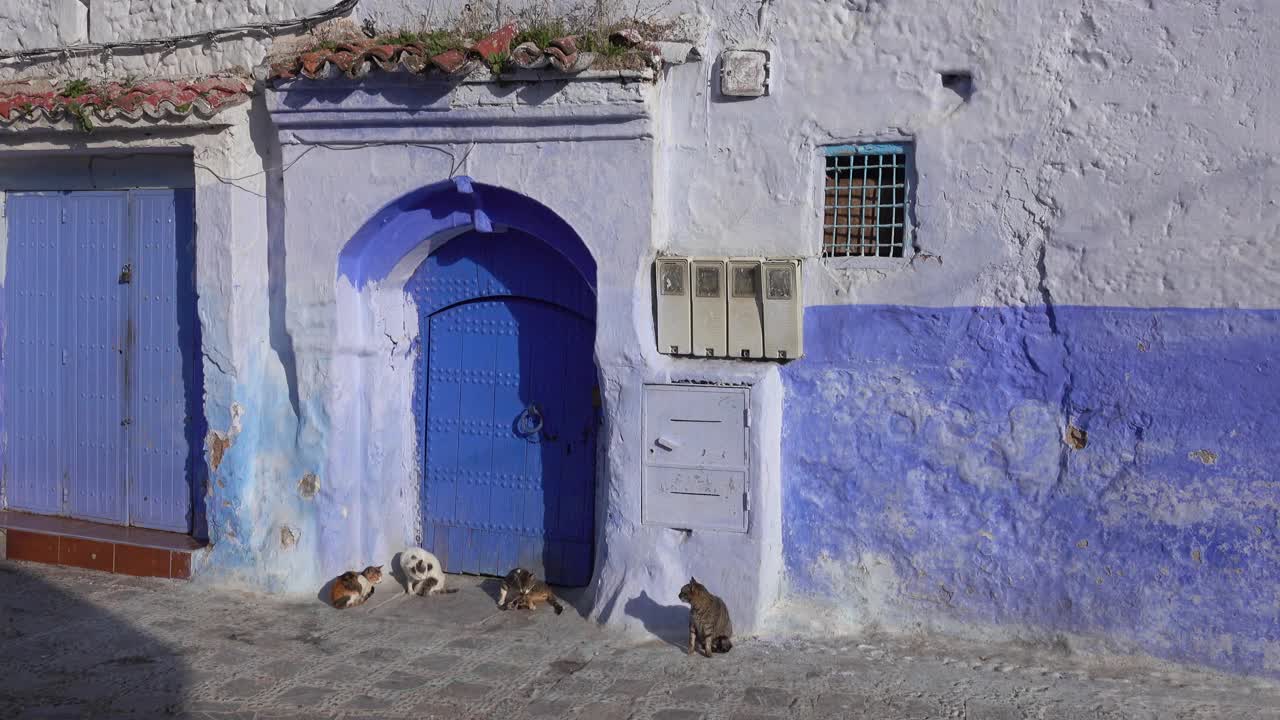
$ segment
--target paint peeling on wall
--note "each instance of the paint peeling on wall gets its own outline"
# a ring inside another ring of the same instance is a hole
[[[298,493],[304,499],[311,500],[318,494],[320,485],[319,479],[314,473],[308,472],[298,481]]]
[[[211,429],[206,437],[206,444],[209,454],[209,462],[212,470],[217,471],[222,462],[224,455],[232,446],[242,430],[241,418],[243,414],[243,407],[238,403],[233,402],[231,408],[231,422],[227,431],[223,432]]]

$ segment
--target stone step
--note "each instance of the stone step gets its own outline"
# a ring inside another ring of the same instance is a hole
[[[146,529],[102,524],[65,518],[35,515],[0,510],[0,558],[76,567],[129,576],[186,579],[191,578],[192,554],[203,548],[204,544],[187,535]]]

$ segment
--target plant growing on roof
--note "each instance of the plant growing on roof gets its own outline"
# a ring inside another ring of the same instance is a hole
[[[67,110],[71,115],[78,129],[87,134],[92,132],[95,126],[91,116],[91,112],[87,104],[72,102],[67,104]]]
[[[60,94],[70,99],[75,99],[88,93],[93,89],[87,80],[78,78],[70,81],[67,84],[62,90]]]
[[[512,44],[516,46],[529,41],[541,49],[548,47],[553,41],[564,37],[569,34],[563,19],[553,18],[547,19],[535,20],[523,25],[523,29],[518,32]]]
[[[496,76],[500,75],[511,59],[510,52],[503,52],[494,55],[489,58],[488,63],[489,69],[492,75]]]
[[[444,30],[432,30],[418,33],[418,41],[428,56],[435,56],[451,50],[458,50],[464,48],[464,40],[455,33]]]
[[[411,31],[402,30],[394,35],[386,35],[381,37],[376,41],[380,44],[391,45],[406,45],[419,43],[421,38],[419,34]]]

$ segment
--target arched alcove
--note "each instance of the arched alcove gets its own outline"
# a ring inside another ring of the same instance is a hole
[[[406,328],[416,328],[412,371],[392,377],[374,362],[366,368],[360,394],[366,408],[391,408],[394,413],[412,412],[420,482],[421,543],[439,556],[447,571],[499,575],[520,564],[561,585],[586,585],[592,577],[595,523],[595,467],[599,398],[595,360],[595,262],[577,234],[551,210],[521,194],[457,177],[410,192],[385,206],[361,227],[339,254],[338,275],[354,289],[363,333],[374,333],[392,317]],[[382,440],[398,430],[375,410],[365,410],[364,444],[383,448],[407,443]],[[386,402],[386,395],[412,391],[411,403]]]

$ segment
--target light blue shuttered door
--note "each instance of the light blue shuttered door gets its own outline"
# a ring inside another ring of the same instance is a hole
[[[9,194],[7,203],[8,233],[5,280],[5,328],[3,370],[5,375],[4,456],[7,506],[48,515],[62,512],[65,465],[62,461],[64,425],[63,389],[67,383],[63,352],[64,320],[61,301],[66,285],[62,272],[61,234],[63,197],[55,194]]]
[[[135,247],[130,312],[134,351],[130,368],[130,418],[128,476],[129,512],[133,525],[184,532],[190,531],[191,473],[202,438],[195,425],[204,386],[199,375],[200,343],[194,293],[194,253],[191,190],[169,191],[135,191],[132,195],[132,234]]]
[[[199,390],[199,377],[191,358],[200,352],[194,312],[191,198],[190,191],[155,191],[10,194],[10,244],[7,258],[11,281],[6,288],[5,426],[9,429],[5,465],[8,506],[13,509],[184,532],[190,531],[192,423],[188,404]],[[34,411],[41,421],[30,426],[20,421]]]
[[[61,244],[64,251],[62,269],[66,290],[60,298],[64,315],[64,344],[69,381],[63,401],[68,422],[64,441],[67,469],[67,513],[78,518],[117,523],[126,522],[123,468],[126,452],[128,414],[125,398],[125,356],[128,351],[127,316],[128,286],[118,283],[127,252],[128,200],[126,193],[75,193],[65,197]]]

